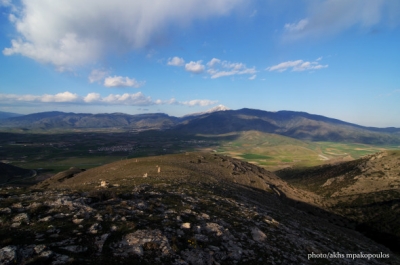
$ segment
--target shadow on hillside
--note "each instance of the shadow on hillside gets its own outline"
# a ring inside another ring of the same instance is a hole
[[[299,201],[294,200],[286,197],[282,191],[280,191],[281,194],[280,199],[285,202],[289,205],[303,211],[307,213],[324,219],[333,224],[350,229],[357,231],[376,242],[385,246],[395,253],[399,255],[400,253],[400,237],[396,236],[396,235],[381,231],[367,224],[361,223],[325,210],[321,208]]]
[[[373,227],[355,221],[337,214],[325,210],[310,204],[289,198],[274,185],[273,189],[278,191],[280,195],[276,194],[275,196],[286,205],[306,213],[315,217],[320,218],[333,225],[352,230],[360,233],[378,243],[385,246],[398,255],[400,254],[400,238],[395,235],[377,230]],[[262,195],[268,192],[267,191],[239,184],[235,184],[236,187],[232,187],[234,194],[241,194],[246,193],[246,196],[262,205],[264,199],[269,198]]]

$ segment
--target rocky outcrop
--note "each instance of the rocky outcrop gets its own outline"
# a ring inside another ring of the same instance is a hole
[[[400,260],[387,249],[356,232],[339,227],[287,205],[274,193],[246,188],[240,185],[225,183],[192,183],[181,179],[159,182],[145,183],[128,186],[85,191],[61,190],[26,190],[11,188],[0,190],[0,264],[84,264],[88,262],[102,264],[129,264],[133,263],[161,264],[314,264],[315,260],[308,259],[308,253],[358,253],[362,252],[391,254],[389,259],[354,260],[345,258],[334,260],[335,264],[398,264]],[[151,179],[139,178],[143,181]]]

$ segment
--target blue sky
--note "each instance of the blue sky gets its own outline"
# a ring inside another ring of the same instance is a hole
[[[379,127],[400,126],[400,1],[396,0],[258,0],[113,0],[61,0],[57,1],[37,0],[0,0],[0,110],[25,114],[51,110],[98,113],[124,112],[132,114],[162,112],[176,116],[206,110],[222,104],[230,109],[253,108],[270,111],[289,110],[309,112],[363,125]]]

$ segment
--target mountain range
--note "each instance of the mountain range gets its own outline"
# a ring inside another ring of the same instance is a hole
[[[52,130],[57,129],[66,130],[70,129],[117,128],[131,130],[169,130],[189,134],[221,134],[253,130],[286,136],[301,140],[347,142],[353,142],[384,145],[400,145],[400,128],[389,127],[385,128],[367,127],[319,115],[310,114],[305,112],[287,111],[272,112],[247,108],[236,110],[228,110],[224,108],[217,108],[216,111],[194,114],[181,117],[176,117],[161,113],[131,115],[122,113],[100,114],[67,113],[61,112],[45,112],[7,118],[0,120],[0,128],[6,129],[15,128],[35,130]]]
[[[0,119],[5,119],[13,117],[23,116],[23,115],[15,113],[8,112],[4,112],[0,111]]]

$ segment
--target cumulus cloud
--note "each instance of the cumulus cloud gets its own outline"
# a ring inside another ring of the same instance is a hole
[[[87,96],[83,97],[83,101],[87,103],[98,102],[102,101],[101,100],[101,98],[100,94],[96,93],[89,93]]]
[[[217,58],[213,58],[204,65],[201,60],[197,61],[191,61],[185,65],[185,70],[192,73],[196,74],[200,74],[206,71],[206,73],[210,75],[212,79],[227,76],[239,75],[248,74],[254,76],[257,71],[255,67],[250,68],[246,67],[246,65],[242,63],[235,63],[225,60],[223,61]],[[181,64],[184,62],[183,58],[175,57],[168,61],[168,65],[176,65]],[[256,77],[253,77],[249,80],[252,80]]]
[[[138,88],[145,84],[143,83],[145,82],[139,82],[132,78],[119,76],[115,76],[111,77],[112,76],[105,78],[104,82],[104,86],[109,87],[133,87]]]
[[[251,75],[253,76],[249,77],[249,80],[255,80],[256,76],[257,75]]]
[[[11,46],[3,50],[3,54],[8,55],[19,54],[43,63],[51,63],[61,70],[98,61],[103,55],[111,50],[118,51],[122,50],[126,51],[154,45],[161,35],[165,35],[167,30],[172,26],[178,26],[187,25],[196,20],[229,14],[235,8],[246,1],[242,0],[165,0],[161,1],[155,0],[137,0],[133,1],[119,0],[110,1],[106,0],[77,0],[59,1],[37,0],[21,0],[17,8],[9,8],[9,13],[13,15],[13,22],[16,32],[16,37],[11,40]],[[1,6],[12,5],[10,0],[1,0]]]
[[[191,62],[186,64],[185,66],[185,70],[192,73],[196,74],[200,74],[200,73],[204,72],[205,68],[205,66],[203,65],[201,60],[196,62],[192,61]]]
[[[99,105],[119,105],[140,106],[163,105],[172,105],[195,106],[208,106],[219,102],[214,100],[198,99],[180,102],[173,98],[166,100],[162,100],[160,99],[154,100],[140,92],[129,94],[131,93],[117,94],[111,94],[103,97],[98,93],[93,92],[89,93],[85,96],[79,96],[76,94],[67,91],[66,92],[58,93],[53,95],[49,94],[39,95],[24,94],[26,95],[6,94],[0,94],[0,104],[14,104],[19,103],[23,104],[30,103],[38,103],[42,104],[46,103],[61,104],[76,104]]]
[[[326,65],[319,64],[319,60],[312,62],[300,60],[295,60],[297,61],[289,61],[283,62],[273,66],[266,68],[267,71],[274,71],[283,72],[291,68],[293,72],[294,71],[298,71],[298,72],[302,71],[311,70],[316,70],[329,67]]]
[[[227,61],[222,61],[216,58],[214,58],[207,63],[207,65],[209,68],[207,71],[208,74],[210,74],[212,79],[218,78],[220,77],[236,75],[241,75],[246,74],[253,75],[257,72],[255,68],[256,67],[251,68],[247,68],[245,64],[241,63],[234,63]]]
[[[399,24],[400,20],[400,5],[396,1],[374,0],[365,1],[365,0],[328,0],[324,1],[309,1],[308,12],[307,17],[295,22],[284,24],[285,38],[290,39],[295,39],[311,37],[317,37],[325,35],[332,35],[348,29],[355,26],[364,29],[377,25],[378,23]]]
[[[177,57],[172,57],[174,58],[170,58],[167,63],[168,65],[173,66],[183,66],[185,62],[183,58]]]
[[[78,99],[78,95],[67,91],[66,92],[60,93],[53,95],[49,95],[47,94],[41,97],[42,102],[72,102],[77,100]]]
[[[207,64],[207,66],[212,68],[213,67],[217,64],[218,64],[222,61],[221,60],[216,58],[212,58]]]

